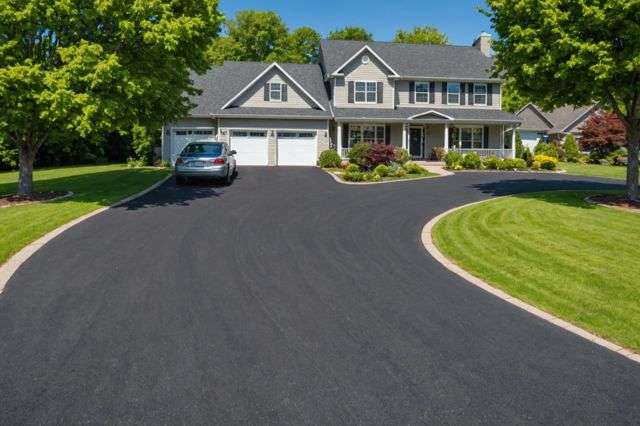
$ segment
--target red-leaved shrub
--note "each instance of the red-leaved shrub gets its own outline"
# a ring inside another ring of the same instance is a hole
[[[394,161],[395,158],[394,145],[388,145],[380,143],[373,143],[371,147],[366,153],[364,157],[368,168],[374,168],[380,164],[384,164],[387,165]]]

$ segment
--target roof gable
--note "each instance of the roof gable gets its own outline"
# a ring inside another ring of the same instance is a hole
[[[409,117],[409,119],[422,119],[420,120],[429,119],[442,119],[453,120],[453,117],[444,113],[433,110],[429,110],[429,111],[422,112]]]
[[[325,76],[329,77],[366,47],[377,54],[385,63],[399,75],[403,77],[414,77],[452,79],[499,80],[493,77],[490,69],[493,64],[493,58],[486,56],[476,48],[469,46],[434,45],[426,44],[409,44],[386,42],[372,42],[337,40],[321,40],[321,55]]]
[[[335,69],[332,73],[333,76],[340,75],[340,73],[346,66],[350,64],[358,58],[360,58],[363,53],[368,53],[374,56],[378,60],[380,64],[387,68],[391,75],[398,76],[398,73],[388,64],[373,50],[367,45],[365,45],[353,55],[342,64]]]
[[[552,128],[553,124],[537,106],[531,103],[529,103],[515,114],[523,120],[521,127],[522,130],[543,131],[546,131]]]

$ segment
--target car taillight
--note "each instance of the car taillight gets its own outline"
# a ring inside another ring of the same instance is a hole
[[[214,164],[221,165],[222,165],[226,163],[226,160],[223,158],[216,158],[210,161]]]
[[[181,158],[177,158],[176,162],[174,163],[177,165],[182,165],[183,163],[183,159]]]

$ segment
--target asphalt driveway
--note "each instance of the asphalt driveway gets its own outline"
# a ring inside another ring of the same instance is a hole
[[[0,424],[71,423],[301,424],[530,423],[638,423],[640,419],[640,366],[528,314],[464,282],[431,259],[420,242],[420,231],[429,218],[453,206],[497,195],[543,189],[591,188],[614,185],[559,175],[486,173],[374,186],[341,186],[320,170],[299,168],[243,168],[239,179],[230,188],[178,187],[169,182],[141,199],[98,215],[66,232],[39,251],[14,276],[0,297]]]

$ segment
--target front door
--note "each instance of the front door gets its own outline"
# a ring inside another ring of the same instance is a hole
[[[423,149],[424,135],[422,127],[411,127],[409,134],[409,151],[411,156],[415,158],[423,158]]]

